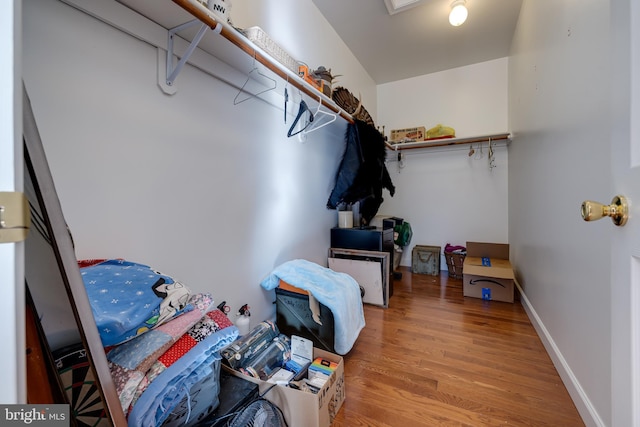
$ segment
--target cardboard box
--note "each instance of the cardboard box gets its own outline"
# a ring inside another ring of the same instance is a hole
[[[281,409],[289,426],[322,427],[330,427],[345,399],[344,361],[341,356],[314,347],[313,352],[315,358],[319,357],[336,363],[337,367],[317,394],[298,390],[280,384],[274,387],[263,396]],[[260,394],[265,393],[273,384],[243,374],[223,364],[223,368],[235,375],[258,385]]]
[[[467,254],[463,266],[463,296],[514,303],[514,273],[509,258],[509,244],[473,242],[467,242]]]
[[[408,141],[424,141],[426,133],[426,129],[423,125],[422,127],[407,128],[403,129],[399,129],[391,130],[390,135],[390,142],[393,143]]]

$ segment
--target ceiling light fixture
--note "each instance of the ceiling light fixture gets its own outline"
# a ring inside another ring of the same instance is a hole
[[[468,11],[466,7],[466,0],[454,0],[451,4],[451,9],[449,17],[449,21],[452,26],[459,26],[463,24],[466,20],[468,15]]]

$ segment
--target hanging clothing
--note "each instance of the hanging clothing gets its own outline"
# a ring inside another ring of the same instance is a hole
[[[360,120],[356,119],[354,123],[348,125],[345,137],[346,141],[346,148],[336,176],[336,182],[327,203],[327,208],[335,210],[340,203],[353,204],[360,201],[360,209],[363,225],[367,225],[376,214],[383,201],[382,192],[383,188],[387,189],[392,197],[395,193],[395,189],[385,164],[386,156],[386,148],[383,136],[372,126]]]

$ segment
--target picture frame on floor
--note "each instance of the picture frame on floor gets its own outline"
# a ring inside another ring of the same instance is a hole
[[[389,281],[391,264],[389,252],[336,248],[330,248],[329,252],[328,265],[330,269],[348,274],[356,280],[360,286],[363,293],[362,299],[363,303],[374,305],[387,308],[389,303]]]

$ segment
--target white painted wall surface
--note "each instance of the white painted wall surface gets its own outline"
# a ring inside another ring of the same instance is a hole
[[[417,244],[442,246],[443,251],[446,244],[465,245],[467,241],[508,242],[508,206],[507,202],[508,148],[502,143],[495,148],[494,168],[489,168],[488,144],[473,144],[474,154],[469,156],[470,146],[466,144],[450,148],[415,149],[403,151],[405,158],[400,164],[394,154],[389,152],[387,166],[397,191],[394,197],[384,194],[385,201],[380,209],[380,215],[393,215],[403,218],[411,224],[413,235],[411,243],[404,251],[401,261],[402,265],[411,265],[411,248]],[[507,95],[507,58],[500,59],[378,86],[379,126],[385,125],[386,134],[395,129],[424,126],[428,129],[439,124],[454,127],[457,137],[468,137],[508,132]],[[442,255],[440,268],[446,271],[446,263]]]
[[[311,1],[283,0],[245,0],[233,2],[231,13],[233,24],[245,28],[258,25],[267,33],[272,40],[281,46],[294,58],[303,62],[313,69],[324,66],[330,70],[335,77],[334,86],[344,86],[362,101],[368,112],[375,118],[377,114],[377,96],[376,87],[373,81],[353,55],[342,39],[336,34],[324,17]]]
[[[610,239],[615,231],[610,219],[587,224],[579,217],[582,200],[594,200],[608,203],[614,195],[611,190],[610,99],[611,67],[617,65],[610,60],[610,2],[597,0],[579,1],[553,1],[525,0],[513,43],[509,66],[509,96],[510,126],[515,136],[509,150],[509,235],[513,262],[519,280],[526,294],[531,317],[587,425],[612,427],[611,376],[611,335],[617,332],[611,330],[611,285]]]
[[[276,265],[295,258],[304,258],[326,266],[330,227],[337,225],[337,213],[325,208],[344,145],[345,121],[340,119],[331,126],[309,135],[305,143],[285,135],[294,117],[284,124],[282,109],[255,99],[233,106],[237,90],[209,75],[229,70],[201,52],[199,68],[187,65],[178,76],[176,95],[165,95],[157,86],[156,48],[61,2],[34,0],[24,4],[24,76],[63,210],[74,237],[78,259],[120,257],[150,265],[186,284],[195,291],[210,291],[218,303],[226,300],[234,315],[243,303],[250,304],[253,324],[275,315],[274,296],[258,287],[261,281]],[[310,62],[348,64],[347,73],[369,92],[375,93],[371,80],[343,46],[335,45]],[[303,22],[317,19],[317,12],[311,1],[289,1],[287,7],[278,7],[280,20]],[[131,22],[133,12],[112,1],[99,4],[117,24]],[[161,30],[156,24],[142,22],[134,30],[151,35]],[[329,37],[336,37],[326,23],[313,21],[313,26]],[[262,16],[250,24],[271,28],[266,20],[274,17]],[[295,39],[308,44],[306,52],[315,52],[314,38]],[[231,72],[230,77],[241,84],[247,76]],[[242,23],[241,7],[233,12]],[[281,95],[284,87],[281,80],[278,87]]]

